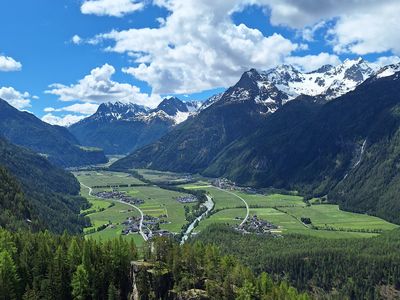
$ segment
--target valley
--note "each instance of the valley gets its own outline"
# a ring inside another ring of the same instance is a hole
[[[196,175],[140,169],[132,173],[106,171],[102,170],[92,171],[80,171],[73,173],[81,184],[81,195],[91,203],[91,207],[80,212],[90,218],[92,226],[85,229],[86,238],[92,238],[98,240],[106,240],[121,236],[125,239],[132,239],[139,245],[143,244],[144,239],[140,232],[122,234],[124,227],[122,223],[130,217],[139,219],[142,215],[163,219],[158,228],[171,233],[180,239],[188,226],[192,221],[186,218],[185,210],[189,211],[194,207],[195,203],[181,203],[177,201],[178,197],[186,196],[184,192],[169,190],[173,188],[178,188],[188,192],[196,190],[205,192],[207,196],[211,198],[214,204],[210,212],[195,225],[192,234],[196,235],[211,225],[218,224],[240,225],[248,218],[255,215],[261,220],[270,222],[278,227],[273,233],[282,236],[297,234],[331,239],[350,238],[370,238],[399,227],[377,217],[343,211],[337,205],[320,202],[318,198],[306,203],[302,197],[293,192],[286,194],[273,193],[263,194],[244,188],[232,187],[228,190],[212,185],[214,180]],[[121,192],[128,196],[143,200],[143,203],[135,205],[135,209],[129,204],[109,199],[101,199],[95,196],[98,192],[114,190]],[[306,217],[312,222],[308,225],[301,221]],[[138,174],[145,182],[131,174]],[[89,195],[89,187],[94,191]]]

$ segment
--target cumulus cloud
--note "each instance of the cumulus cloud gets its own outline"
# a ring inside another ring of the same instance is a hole
[[[87,103],[97,104],[107,102],[113,102],[118,101],[127,103],[130,102],[152,107],[157,105],[161,100],[160,95],[149,95],[141,92],[138,87],[125,83],[120,83],[112,80],[111,78],[115,73],[115,68],[110,65],[106,64],[101,67],[95,68],[86,76],[75,84],[68,85],[59,84],[59,83],[50,85],[48,90],[44,93],[57,95],[61,101],[79,101]],[[85,105],[87,106],[77,105],[73,105],[68,108],[71,109],[80,109],[93,110],[95,106]]]
[[[332,35],[332,42],[334,46],[334,50],[339,53],[348,52],[364,55],[370,53],[377,53],[391,51],[396,54],[400,54],[400,36],[398,33],[400,29],[400,19],[398,16],[400,9],[400,1],[393,2],[383,1],[383,4],[373,9],[367,8],[362,9],[352,14],[341,16],[333,28],[329,30],[329,34]]]
[[[93,14],[99,16],[106,16],[121,17],[125,15],[142,9],[144,6],[143,2],[136,1],[130,0],[87,0],[82,3],[81,9],[82,14]]]
[[[257,4],[268,8],[271,17],[270,20],[273,25],[282,25],[301,30],[303,30],[303,37],[307,40],[312,40],[314,32],[319,29],[322,22],[329,20],[333,22],[333,27],[328,30],[329,37],[334,50],[339,53],[354,53],[360,55],[371,53],[378,53],[388,51],[392,51],[398,55],[400,52],[400,37],[398,33],[400,29],[400,18],[397,17],[400,10],[400,1],[396,0],[365,0],[361,1],[357,0],[321,0],[317,1],[311,0],[249,0],[248,3]]]
[[[335,66],[341,63],[341,61],[337,55],[322,52],[317,55],[308,55],[300,57],[298,56],[292,56],[285,59],[286,63],[291,64],[296,67],[306,72],[312,71],[317,69],[323,65],[327,65],[327,64]]]
[[[77,45],[81,44],[82,42],[82,38],[78,35],[74,35],[71,40],[72,42],[73,43]]]
[[[1,87],[0,90],[0,98],[6,101],[11,105],[20,110],[25,109],[31,107],[30,93],[26,92],[21,92],[16,90],[12,87]]]
[[[96,37],[97,42],[106,41],[111,41],[112,45],[106,50],[121,53],[129,53],[138,65],[122,69],[127,73],[150,84],[156,93],[188,93],[233,84],[244,71],[252,67],[263,68],[268,68],[280,63],[300,46],[278,34],[266,37],[259,30],[250,28],[243,24],[235,25],[230,16],[234,11],[238,10],[245,0],[220,1],[206,0],[201,1],[193,0],[154,0],[154,3],[165,8],[170,11],[170,15],[160,23],[159,28],[146,28],[117,31],[101,34]]]
[[[48,113],[42,117],[42,121],[54,125],[65,126],[69,126],[80,121],[81,120],[87,116],[82,116],[69,114],[64,116],[56,116],[50,113]]]
[[[3,56],[0,55],[0,71],[6,72],[15,71],[20,71],[22,67],[22,64],[11,57]]]
[[[50,107],[46,107],[43,112],[61,112],[65,111],[66,112],[71,112],[83,114],[88,115],[94,114],[97,110],[99,106],[98,104],[86,103],[79,103],[57,109],[56,108]]]

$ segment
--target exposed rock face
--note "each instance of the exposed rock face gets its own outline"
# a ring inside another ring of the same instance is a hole
[[[162,264],[158,263],[154,263],[143,261],[134,261],[131,265],[131,269],[132,287],[131,300],[156,299],[174,299],[169,296],[169,292],[173,287],[173,281],[171,272]]]

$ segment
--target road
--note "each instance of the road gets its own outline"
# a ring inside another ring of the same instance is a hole
[[[128,205],[134,208],[140,212],[141,217],[139,225],[139,231],[144,240],[147,241],[148,239],[148,238],[144,232],[143,229],[143,225],[144,215],[141,209],[138,207],[132,204],[128,203],[118,200],[106,199],[112,201],[119,202],[123,204]],[[92,195],[93,189],[90,187],[82,183],[80,183],[81,185],[89,190],[89,196],[96,197],[100,199],[104,200],[106,200]]]
[[[214,187],[222,191],[230,194],[238,198],[245,204],[246,208],[246,216],[240,224],[239,226],[241,226],[246,222],[249,217],[250,210],[247,202],[241,197],[232,192],[222,189],[218,187]]]

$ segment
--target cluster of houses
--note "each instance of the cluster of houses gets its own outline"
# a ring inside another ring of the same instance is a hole
[[[253,188],[249,187],[241,187],[236,185],[235,182],[228,180],[230,179],[222,178],[217,178],[212,181],[212,185],[219,188],[229,190],[241,191],[250,194],[256,194],[257,192],[257,190]]]
[[[110,199],[122,201],[127,203],[135,205],[139,205],[144,203],[144,200],[138,198],[134,198],[127,195],[123,192],[112,190],[114,191],[102,191],[95,194],[96,197],[103,199]]]
[[[273,234],[278,228],[277,226],[267,221],[265,221],[257,217],[257,215],[253,215],[252,217],[248,218],[248,220],[243,224],[236,227],[236,230],[243,233],[266,234]]]
[[[194,203],[198,201],[197,197],[193,195],[183,195],[185,196],[181,196],[177,198],[177,200],[178,202],[183,204],[190,203]]]
[[[144,233],[148,238],[159,237],[172,237],[174,234],[166,230],[160,229],[160,224],[166,224],[170,223],[166,220],[167,216],[166,215],[162,215],[158,217],[149,216],[148,214],[143,217],[143,221],[142,228]],[[140,217],[132,217],[128,217],[122,224],[126,227],[122,231],[122,235],[126,235],[140,232]]]

